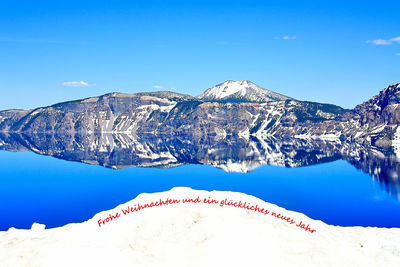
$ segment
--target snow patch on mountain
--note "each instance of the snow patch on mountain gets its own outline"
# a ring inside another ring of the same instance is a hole
[[[291,98],[274,92],[263,88],[255,84],[250,81],[245,80],[241,81],[235,81],[229,80],[224,82],[206,90],[201,94],[197,98],[205,100],[238,100],[256,102],[262,102],[279,101],[291,99]]]

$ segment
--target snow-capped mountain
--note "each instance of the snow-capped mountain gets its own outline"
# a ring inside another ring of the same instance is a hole
[[[236,100],[238,101],[261,102],[280,101],[287,100],[292,98],[286,96],[263,88],[257,85],[250,81],[245,80],[239,81],[235,81],[229,80],[224,82],[206,90],[196,97],[203,100],[212,101],[222,101],[227,100],[232,101]]]
[[[228,81],[203,92],[210,99],[168,92],[152,92],[132,94],[115,93],[57,104],[32,110],[12,110],[0,111],[0,149],[15,151],[32,151],[65,159],[117,168],[132,166],[170,167],[185,164],[209,164],[228,171],[246,172],[265,164],[296,167],[343,158],[357,167],[390,185],[393,195],[400,196],[400,188],[397,183],[400,166],[400,84],[391,85],[376,96],[351,110],[346,110],[334,105],[295,100],[261,88],[248,81],[235,82]],[[382,153],[391,153],[389,157]]]
[[[143,134],[151,134],[157,136],[189,136],[203,138],[214,136],[223,139],[233,136],[257,136],[265,137],[272,136],[282,139],[314,139],[329,140],[340,143],[344,141],[355,142],[365,145],[388,149],[392,147],[400,154],[400,84],[390,86],[368,101],[349,111],[334,105],[294,100],[261,88],[248,81],[233,82],[228,81],[205,91],[203,95],[214,96],[217,100],[205,100],[171,92],[158,92],[133,94],[111,93],[102,96],[67,102],[27,111],[17,110],[0,111],[0,132],[21,133],[57,133],[62,134],[79,132],[84,135],[92,133],[120,133],[136,135]],[[260,94],[270,101],[250,101],[261,99]],[[243,96],[235,101],[229,100],[237,96]],[[230,101],[220,101],[225,99]]]

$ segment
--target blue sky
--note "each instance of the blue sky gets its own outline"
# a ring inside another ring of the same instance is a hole
[[[234,1],[151,1],[35,1],[1,0],[0,5],[0,109],[19,108],[31,108],[116,91],[131,93],[164,89],[194,95],[218,83],[228,80],[250,80],[263,87],[299,99],[337,104],[349,108],[368,99],[390,84],[400,82],[400,1]]]

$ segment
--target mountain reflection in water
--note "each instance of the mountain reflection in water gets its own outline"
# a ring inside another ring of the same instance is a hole
[[[400,199],[400,161],[392,152],[366,148],[358,144],[330,141],[301,139],[281,140],[274,138],[259,138],[252,136],[209,136],[204,136],[200,138],[193,138],[193,136],[158,136],[151,134],[143,134],[136,136],[126,133],[93,133],[88,135],[65,133],[61,134],[37,133],[33,134],[15,133],[0,133],[0,149],[12,151],[32,151],[39,154],[46,155],[61,159],[99,165],[110,168],[117,169],[129,167],[146,167],[169,168],[185,164],[206,164],[214,166],[228,172],[249,172],[263,165],[275,165],[289,167],[297,167],[306,166],[343,159],[379,181],[382,189],[395,198]]]

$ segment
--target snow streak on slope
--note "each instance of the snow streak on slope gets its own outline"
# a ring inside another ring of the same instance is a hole
[[[392,142],[392,146],[397,158],[400,158],[400,127],[399,125],[396,129]]]

